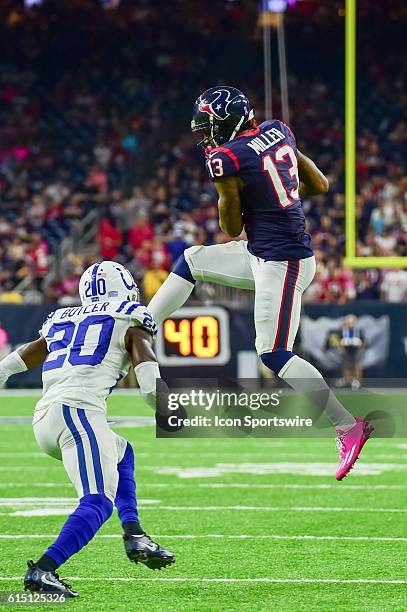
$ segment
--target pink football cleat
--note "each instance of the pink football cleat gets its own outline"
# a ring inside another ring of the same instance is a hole
[[[339,451],[339,465],[336,474],[336,479],[339,481],[343,479],[349,472],[358,458],[364,445],[374,430],[373,425],[368,421],[358,417],[355,417],[356,423],[350,430],[344,431],[337,429],[337,447]]]

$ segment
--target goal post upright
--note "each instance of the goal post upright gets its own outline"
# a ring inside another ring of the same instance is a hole
[[[349,266],[356,256],[356,0],[346,0],[345,9],[345,193],[346,221],[345,226],[346,248],[346,253],[345,264]]]
[[[356,229],[357,219],[356,192],[356,102],[356,66],[357,0],[345,0],[345,217],[345,256],[344,265],[351,268],[407,268],[407,256],[357,256],[356,247],[356,241],[357,233]]]

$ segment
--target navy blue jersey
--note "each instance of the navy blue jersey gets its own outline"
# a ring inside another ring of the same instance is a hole
[[[266,260],[282,261],[306,258],[313,255],[310,235],[305,232],[305,219],[299,194],[299,183],[296,141],[290,129],[282,121],[272,120],[263,123],[255,129],[246,132],[212,151],[207,161],[207,168],[212,180],[233,175],[240,177],[245,183],[241,191],[241,207],[248,240],[248,248],[251,253]]]

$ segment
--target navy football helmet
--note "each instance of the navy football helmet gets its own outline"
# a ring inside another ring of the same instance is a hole
[[[248,99],[241,91],[233,87],[227,86],[217,86],[209,89],[203,92],[196,101],[194,105],[191,126],[192,131],[204,131],[204,138],[199,144],[206,146],[216,147],[228,141],[233,140],[240,130],[248,123],[254,119],[254,114]]]

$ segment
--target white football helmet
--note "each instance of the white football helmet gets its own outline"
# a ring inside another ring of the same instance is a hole
[[[98,302],[126,300],[133,301],[139,301],[139,290],[130,272],[122,265],[113,261],[106,260],[92,265],[82,274],[79,285],[79,293],[82,305],[86,305]]]

